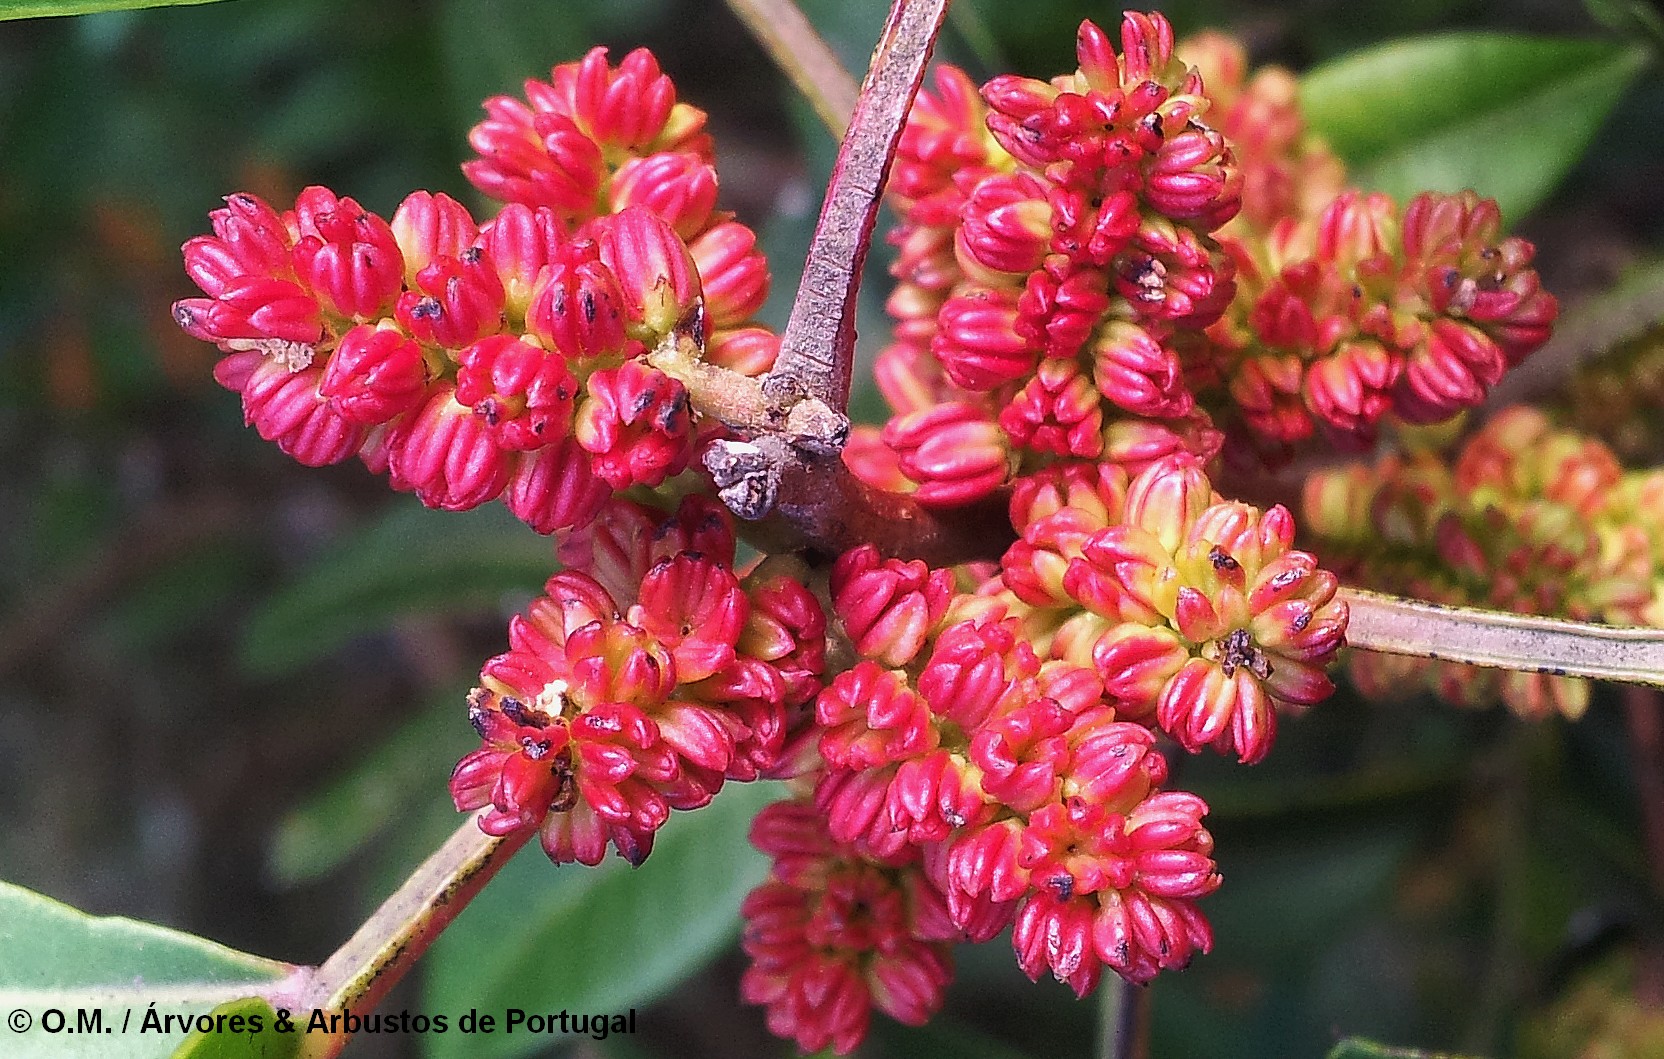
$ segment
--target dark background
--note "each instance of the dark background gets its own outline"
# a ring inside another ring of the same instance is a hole
[[[318,561],[412,501],[352,464],[314,472],[291,463],[242,427],[236,399],[211,383],[214,351],[177,333],[167,309],[191,291],[177,253],[228,191],[251,189],[285,206],[306,183],[324,183],[387,215],[412,188],[448,191],[478,205],[457,169],[480,101],[596,44],[653,47],[685,98],[710,111],[725,205],[766,234],[777,278],[771,317],[780,322],[834,145],[726,9],[714,0],[239,0],[200,7],[0,24],[0,876],[91,911],[151,919],[265,955],[312,962],[328,954],[380,895],[396,836],[319,877],[297,883],[272,868],[274,835],[285,815],[398,729],[419,705],[448,698],[501,643],[503,620],[523,596],[459,584],[452,603],[359,622],[367,629],[301,662],[250,664],[256,617]],[[1216,954],[1157,986],[1155,1055],[1318,1056],[1339,1033],[1364,1033],[1401,1043],[1513,1054],[1531,1014],[1583,987],[1590,969],[1624,980],[1629,958],[1658,928],[1658,884],[1645,867],[1621,708],[1604,692],[1582,723],[1523,726],[1498,711],[1462,714],[1428,701],[1369,707],[1344,694],[1286,729],[1270,762],[1250,772],[1198,759],[1181,779],[1209,797],[1226,887],[1207,905],[1219,931]],[[1664,227],[1664,90],[1645,74],[1549,204],[1515,227],[1538,242],[1547,283],[1571,305],[1653,254]],[[1212,25],[1241,33],[1257,58],[1299,68],[1395,36],[1465,27],[1590,35],[1604,32],[1575,2],[1320,0],[1283,4],[1196,0],[1167,6],[1181,33]],[[1051,983],[1028,987],[998,943],[960,952],[961,974],[935,1042],[975,1040],[985,1054],[1087,1054],[1096,1011]],[[1073,29],[1084,13],[1111,22],[1114,9],[1055,0],[963,0],[942,47],[980,78],[1009,69],[1046,77],[1072,66]],[[770,1048],[759,1014],[734,1001],[738,957],[730,954],[645,1016],[639,1054],[729,1055]],[[884,12],[874,0],[821,0],[804,4],[853,64],[863,66]],[[405,757],[436,791],[470,736],[457,699],[455,726]],[[347,1054],[413,1054],[413,1042],[363,1040]],[[881,1031],[870,1051],[924,1049],[919,1039]],[[862,345],[875,348],[883,322],[869,311]],[[446,575],[413,560],[409,583]]]

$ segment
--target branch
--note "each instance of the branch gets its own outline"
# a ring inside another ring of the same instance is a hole
[[[1339,594],[1351,608],[1346,640],[1353,648],[1515,670],[1664,687],[1664,629],[1619,627],[1437,604],[1342,587]]]
[[[224,499],[197,499],[163,505],[140,514],[98,548],[98,554],[76,564],[72,571],[53,569],[47,577],[24,587],[16,595],[22,603],[15,612],[0,616],[0,675],[22,667],[41,651],[63,640],[64,633],[131,583],[189,552],[242,529],[243,514],[238,505]]]
[[[822,122],[839,138],[844,135],[856,105],[858,89],[855,81],[828,44],[818,33],[793,0],[727,0],[728,5],[769,53],[771,57],[809,102]]]
[[[860,275],[876,221],[881,193],[910,108],[947,11],[948,0],[895,0],[839,151],[774,371],[765,382],[765,390],[785,400],[809,395],[840,411],[847,409],[855,336],[855,314]]]
[[[1099,987],[1099,1059],[1141,1059],[1148,1055],[1146,1036],[1149,992],[1147,987],[1136,985],[1115,974],[1109,974]]]
[[[485,835],[472,815],[441,847],[430,856],[310,978],[302,992],[292,1000],[294,1008],[307,1013],[314,1009],[330,1012],[370,1010],[407,973],[428,946],[481,889],[536,832],[532,827],[502,838]],[[326,1059],[338,1054],[349,1036],[310,1036],[306,1037],[302,1054],[309,1059]]]
[[[1637,687],[1623,688],[1623,699],[1626,713],[1631,757],[1643,825],[1643,833],[1654,891],[1664,895],[1664,714],[1660,708],[1664,705],[1659,692]]]
[[[769,551],[804,547],[832,556],[859,543],[873,543],[886,553],[948,564],[995,552],[1010,538],[997,518],[940,516],[908,498],[875,490],[858,481],[838,458],[850,430],[846,414],[854,361],[855,317],[860,276],[876,222],[881,194],[909,111],[947,12],[948,0],[895,0],[843,139],[775,366],[760,382],[700,361],[697,336],[673,336],[652,355],[654,366],[683,381],[698,412],[722,421],[740,437],[713,442],[703,458],[723,500],[741,518],[757,523],[747,535]],[[781,37],[761,36],[800,84],[811,66],[832,56],[792,4],[778,0],[730,0],[731,5],[757,30],[755,19],[767,15]],[[830,95],[807,89],[826,119]],[[819,66],[822,89],[839,79]]]
[[[980,559],[997,559],[1014,538],[1003,494],[999,494],[974,504],[944,509],[927,508],[905,495],[882,491],[860,481],[838,458],[794,461],[784,470],[776,510],[747,535],[763,550],[784,551],[807,546],[823,555],[834,556],[862,544],[873,543],[883,555],[906,559],[920,559],[937,568]]]

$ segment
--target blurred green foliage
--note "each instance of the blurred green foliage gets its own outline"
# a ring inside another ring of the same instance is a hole
[[[834,146],[717,0],[236,0],[226,3],[0,25],[0,560],[0,872],[85,907],[151,918],[284,958],[318,959],[453,826],[443,780],[470,736],[454,689],[502,645],[502,622],[554,563],[548,546],[492,511],[458,519],[421,511],[355,466],[315,472],[291,465],[241,427],[234,400],[211,384],[213,353],[177,333],[167,306],[190,293],[176,254],[225,192],[246,188],[282,201],[319,182],[386,212],[412,188],[445,190],[479,206],[457,169],[481,100],[598,44],[653,47],[685,96],[710,111],[726,205],[760,230],[777,274],[768,318],[783,323]],[[1531,727],[1416,700],[1385,710],[1342,696],[1285,729],[1269,763],[1249,771],[1207,758],[1184,762],[1180,781],[1208,797],[1226,886],[1211,903],[1217,952],[1154,987],[1155,1056],[1322,1056],[1345,1034],[1491,1055],[1513,1052],[1527,1012],[1559,999],[1588,1014],[1587,970],[1626,946],[1659,944],[1662,909],[1641,845],[1621,711],[1604,696],[1581,724]],[[1306,69],[1399,36],[1463,30],[1589,38],[1491,69],[1489,101],[1420,98],[1428,71],[1402,69],[1350,128],[1398,138],[1347,144],[1364,164],[1437,134],[1483,163],[1489,151],[1548,152],[1525,202],[1552,195],[1535,215],[1515,219],[1569,297],[1597,291],[1664,236],[1657,182],[1664,95],[1652,73],[1632,82],[1646,23],[1607,12],[1610,32],[1563,0],[1177,0],[1165,8],[1184,32],[1215,25],[1241,33],[1257,57]],[[483,1004],[530,980],[548,1003],[644,1004],[642,1037],[605,1046],[615,1056],[788,1054],[735,999],[736,956],[696,969],[733,937],[732,904],[754,864],[743,851],[744,793],[707,814],[679,821],[643,872],[561,870],[522,856],[432,954],[426,1006]],[[960,951],[960,976],[943,1019],[923,1031],[883,1026],[868,1055],[1086,1055],[1097,1015],[1055,984],[1027,985],[999,943]],[[1010,69],[1045,77],[1070,66],[1079,0],[961,0],[939,51],[981,77]],[[887,6],[877,0],[808,0],[803,4],[851,66],[865,63]],[[869,357],[884,340],[882,249],[863,295],[862,350]],[[1538,1028],[1533,1056],[1569,1055],[1583,1043]],[[704,874],[714,863],[728,872],[720,894]],[[366,1046],[416,1055],[416,1040]],[[1484,123],[1512,106],[1510,132]],[[869,385],[856,411],[880,413]]]

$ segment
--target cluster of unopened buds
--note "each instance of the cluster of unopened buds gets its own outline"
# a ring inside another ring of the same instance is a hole
[[[1452,605],[1466,605],[1620,625],[1664,626],[1664,470],[1625,471],[1606,444],[1555,425],[1539,410],[1517,405],[1496,415],[1450,454],[1424,449],[1317,471],[1305,483],[1305,524],[1351,582]],[[1537,718],[1556,712],[1575,719],[1589,705],[1588,681],[1549,674],[1490,670],[1418,658],[1358,652],[1348,662],[1354,686],[1376,698],[1401,698],[1408,687],[1424,686],[1459,706],[1489,706],[1500,700],[1522,717]]]
[[[458,763],[450,784],[459,810],[489,808],[480,825],[494,835],[540,827],[542,843],[552,861],[599,864],[609,844],[634,865],[642,862],[671,809],[695,809],[708,803],[727,779],[752,781],[777,765],[783,749],[788,713],[817,692],[824,663],[826,625],[822,609],[808,589],[767,561],[742,579],[734,570],[735,542],[727,511],[710,499],[690,495],[673,514],[621,499],[561,546],[569,569],[550,578],[541,596],[509,626],[510,651],[487,662],[468,707],[483,746]]]
[[[684,386],[645,363],[649,353],[677,331],[695,331],[709,360],[752,376],[769,369],[779,340],[749,321],[768,293],[768,272],[751,231],[715,210],[717,184],[703,113],[676,100],[673,86],[646,51],[636,51],[614,68],[599,48],[580,62],[557,68],[549,82],[527,82],[528,101],[494,97],[470,139],[481,155],[463,170],[479,189],[508,203],[483,225],[448,195],[415,192],[386,220],[323,187],[309,187],[282,213],[250,194],[233,195],[211,216],[215,233],[184,245],[186,269],[206,297],[181,300],[173,310],[180,327],[226,352],[214,371],[221,384],[241,394],[247,422],[299,462],[316,466],[358,457],[430,507],[461,511],[500,497],[518,517],[542,533],[586,524],[612,490],[658,485],[686,468],[699,440]]]
[[[261,434],[307,465],[361,459],[431,507],[466,509],[499,497],[538,532],[558,532],[563,570],[509,627],[509,651],[487,662],[468,709],[481,743],[452,773],[452,797],[493,835],[535,831],[552,860],[596,864],[609,847],[639,865],[671,810],[700,808],[729,780],[788,779],[793,796],[759,815],[752,833],[774,870],[746,902],[744,995],[805,1049],[856,1047],[874,1009],[917,1024],[941,1007],[954,943],[1011,931],[1020,967],[1087,993],[1106,969],[1139,984],[1210,949],[1213,935],[1197,902],[1220,885],[1200,798],[1166,788],[1168,745],[1263,760],[1279,719],[1323,700],[1348,619],[1335,577],[1295,547],[1292,515],[1223,498],[1208,474],[1216,455],[1273,457],[1317,433],[1358,444],[1388,418],[1436,422],[1478,402],[1503,371],[1544,341],[1557,308],[1530,268],[1531,245],[1500,237],[1496,207],[1471,195],[1425,195],[1405,206],[1344,189],[1343,168],[1303,127],[1289,74],[1247,75],[1241,47],[1214,36],[1179,45],[1161,15],[1127,14],[1119,48],[1092,22],[1080,27],[1077,71],[1049,82],[1006,75],[977,88],[962,71],[942,66],[907,120],[889,189],[899,212],[893,337],[875,370],[895,417],[852,435],[841,459],[862,484],[937,507],[1008,498],[1010,545],[998,560],[937,569],[858,545],[824,571],[784,556],[736,566],[735,525],[699,457],[737,434],[664,351],[757,381],[773,368],[781,340],[752,322],[769,280],[753,234],[721,212],[705,123],[642,50],[612,67],[601,49],[487,105],[464,173],[503,209],[484,222],[447,196],[413,193],[386,222],[347,198],[310,187],[284,212],[236,194],[184,257],[204,295],[174,307],[180,326],[226,351],[216,372]],[[1568,613],[1624,621],[1650,608],[1652,541],[1622,536],[1617,506],[1656,504],[1657,485],[1620,483],[1595,456],[1515,418],[1495,423],[1451,474],[1413,458],[1314,478],[1309,509],[1321,536],[1344,547],[1382,538],[1402,548],[1353,565],[1372,584],[1411,566],[1414,548],[1437,549],[1445,563],[1566,571],[1565,556],[1606,563]],[[1484,603],[1542,607],[1542,576]],[[1450,599],[1453,579],[1431,575],[1397,587]]]
[[[1501,236],[1497,206],[1470,193],[1421,195],[1402,210],[1389,198],[1345,189],[1343,166],[1304,128],[1289,74],[1272,68],[1248,80],[1241,46],[1213,33],[1177,44],[1161,16],[1128,15],[1122,27],[1122,58],[1090,21],[1080,29],[1077,72],[1048,83],[1006,75],[977,89],[962,71],[944,66],[918,99],[901,142],[890,192],[899,204],[893,343],[879,355],[876,380],[896,415],[883,430],[858,433],[845,457],[864,479],[931,504],[962,504],[1060,459],[1112,460],[1135,472],[1152,459],[1182,450],[1210,460],[1229,433],[1228,462],[1284,460],[1293,444],[1318,438],[1358,448],[1373,439],[1383,418],[1436,423],[1479,403],[1503,374],[1546,340],[1558,307],[1530,267],[1531,244]]]
[[[957,591],[955,572],[882,557],[870,545],[845,553],[831,571],[830,595],[838,626],[860,660],[831,679],[815,703],[813,742],[782,770],[806,775],[803,798],[758,822],[757,843],[775,858],[774,877],[748,901],[746,997],[770,1005],[771,1025],[812,1049],[858,1040],[873,1005],[906,1022],[920,1022],[939,1005],[948,980],[947,939],[985,941],[1010,926],[1019,964],[1032,979],[1047,971],[1084,996],[1107,968],[1139,984],[1210,949],[1212,934],[1195,902],[1219,885],[1199,797],[1162,788],[1169,768],[1157,740],[1167,734],[1189,751],[1212,747],[1255,762],[1271,747],[1277,709],[1309,706],[1332,690],[1323,670],[1341,645],[1347,615],[1333,578],[1291,545],[1292,521],[1282,507],[1265,512],[1217,498],[1193,456],[1159,460],[1131,481],[1114,465],[1062,467],[1018,484],[1011,517],[1024,535],[970,591]],[[861,889],[872,921],[841,933],[828,928],[850,919],[851,887]],[[830,988],[839,1003],[813,1003]]]

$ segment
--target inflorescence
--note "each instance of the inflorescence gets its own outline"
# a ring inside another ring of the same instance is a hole
[[[1084,22],[1074,72],[1050,81],[1003,75],[980,87],[949,65],[914,102],[888,188],[898,210],[892,337],[875,369],[893,418],[852,435],[841,459],[865,483],[940,508],[1006,495],[1015,542],[995,560],[944,569],[859,546],[818,570],[791,556],[737,563],[735,524],[698,458],[712,442],[745,435],[651,361],[664,347],[753,380],[772,370],[781,339],[753,320],[770,282],[753,233],[721,211],[706,121],[642,50],[611,66],[602,48],[486,105],[463,173],[502,208],[485,221],[448,196],[416,191],[386,220],[319,186],[281,212],[250,194],[233,195],[183,254],[202,295],[174,306],[179,326],[225,351],[215,371],[260,434],[308,466],[358,458],[428,506],[458,511],[499,498],[537,532],[558,532],[562,571],[509,627],[509,650],[486,663],[468,707],[481,744],[454,769],[451,795],[493,835],[535,830],[551,860],[597,864],[609,847],[639,865],[671,810],[704,806],[728,780],[788,779],[791,796],[758,816],[751,835],[774,869],[746,901],[744,996],[805,1049],[856,1047],[875,1008],[911,1024],[936,1012],[952,974],[951,943],[1010,932],[1020,967],[1088,993],[1106,968],[1138,984],[1211,948],[1199,901],[1221,884],[1201,798],[1166,786],[1173,746],[1258,762],[1270,751],[1279,719],[1323,700],[1348,619],[1335,577],[1295,545],[1293,516],[1222,497],[1209,470],[1283,461],[1311,441],[1361,448],[1392,424],[1448,421],[1545,340],[1556,311],[1520,238],[1502,238],[1496,205],[1472,195],[1423,194],[1406,205],[1346,188],[1343,166],[1305,127],[1286,71],[1248,73],[1242,47],[1214,34],[1178,44],[1162,16],[1128,13],[1119,42]],[[1306,515],[1362,578],[1442,598],[1634,621],[1657,612],[1642,570],[1659,546],[1622,528],[1660,490],[1520,412],[1474,438],[1452,472],[1427,455],[1314,476]],[[1577,694],[1539,681],[1509,700],[1573,702]]]

